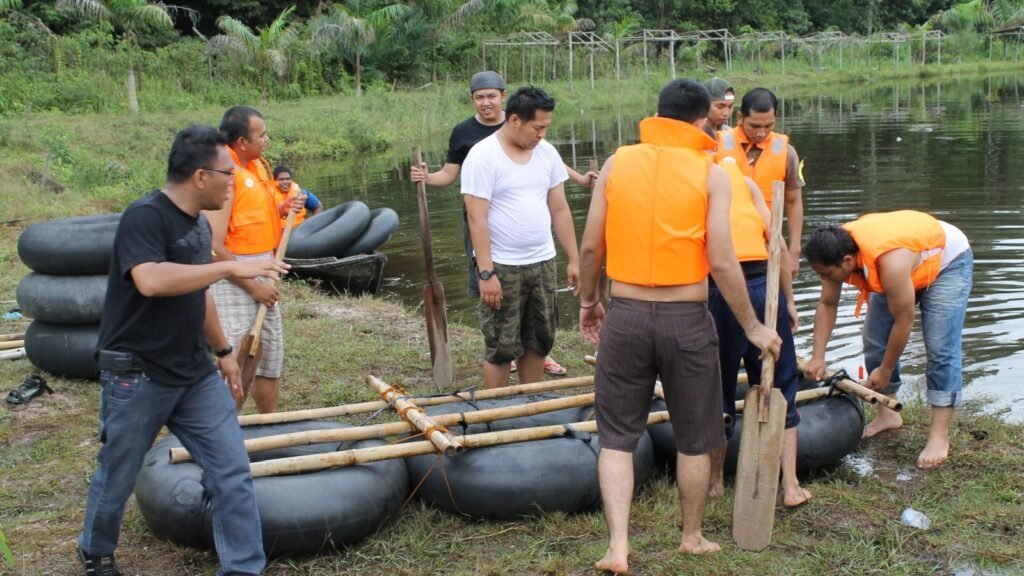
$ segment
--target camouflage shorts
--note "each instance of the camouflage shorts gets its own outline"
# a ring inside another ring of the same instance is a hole
[[[556,275],[555,258],[539,263],[517,266],[494,264],[494,271],[501,283],[503,295],[502,306],[498,311],[478,302],[478,312],[481,330],[484,336],[486,361],[493,364],[503,364],[519,358],[528,348],[546,356],[553,347],[557,320],[555,307],[556,287]]]

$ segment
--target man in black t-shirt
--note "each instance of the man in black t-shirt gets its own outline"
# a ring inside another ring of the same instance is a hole
[[[473,75],[470,82],[470,96],[477,113],[456,125],[451,132],[445,163],[437,172],[429,172],[427,163],[411,167],[410,177],[413,182],[425,181],[429,187],[448,187],[460,174],[462,165],[472,147],[477,143],[497,131],[504,124],[505,114],[503,107],[506,93],[505,84],[500,75],[492,71],[482,71]],[[463,205],[463,230],[468,269],[468,294],[475,299],[480,297],[479,282],[469,229],[467,212]],[[597,176],[596,172],[579,173],[566,164],[570,180],[585,188],[591,188]],[[555,375],[565,375],[567,370],[547,355],[544,366],[546,372]]]
[[[212,501],[214,541],[224,574],[260,574],[265,564],[260,523],[251,476],[233,399],[241,396],[239,368],[217,320],[216,311],[206,287],[223,278],[250,278],[287,271],[287,267],[272,260],[211,262],[211,230],[201,210],[219,210],[233,184],[234,166],[221,134],[211,127],[190,126],[177,134],[169,156],[166,186],[133,202],[123,213],[115,238],[97,355],[101,381],[99,464],[89,488],[84,527],[79,539],[79,555],[89,576],[119,576],[113,556],[118,540],[125,503],[131,494],[144,456],[165,423],[204,470],[204,483]],[[218,364],[212,363],[208,350],[213,348]]]

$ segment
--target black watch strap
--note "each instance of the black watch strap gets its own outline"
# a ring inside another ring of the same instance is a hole
[[[229,355],[233,352],[233,348],[230,344],[226,348],[220,349],[214,351],[214,355],[219,358],[223,358]]]

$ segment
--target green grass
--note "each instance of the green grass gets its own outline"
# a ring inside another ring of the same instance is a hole
[[[874,473],[862,477],[846,466],[805,480],[815,499],[797,510],[777,509],[773,545],[761,554],[739,551],[730,540],[732,493],[710,502],[704,523],[707,536],[723,545],[723,552],[703,559],[678,554],[679,501],[671,478],[660,473],[638,490],[632,521],[632,567],[635,574],[902,575],[947,574],[951,567],[970,565],[1005,574],[1024,574],[1024,552],[1019,545],[1024,519],[1024,426],[1007,424],[972,407],[959,411],[952,430],[953,457],[946,467],[926,474],[912,465],[926,438],[929,417],[923,407],[913,402],[905,410],[906,428],[862,444],[862,456],[874,464]],[[592,562],[603,554],[606,535],[602,514],[541,514],[514,522],[470,521],[438,511],[413,500],[380,532],[347,550],[272,560],[268,575],[397,574],[590,574]],[[86,490],[97,450],[98,389],[95,383],[50,378],[58,394],[40,396],[22,410],[0,410],[0,528],[7,535],[16,574],[67,574],[75,571],[74,539],[81,526]],[[385,299],[329,297],[298,283],[287,283],[284,290],[287,361],[282,390],[282,409],[317,407],[375,398],[363,380],[370,373],[419,393],[433,390],[423,315]],[[154,537],[131,500],[118,553],[123,569],[152,574],[213,574],[217,562],[213,553],[182,548]],[[457,383],[481,383],[478,365],[479,337],[476,328],[455,324],[450,329]],[[589,348],[576,332],[561,332],[554,354],[577,376],[592,372],[581,360]],[[900,513],[910,505],[932,518],[932,529],[920,532],[899,524]],[[0,380],[12,387],[33,369],[26,360],[0,363]],[[0,328],[6,334],[24,325],[6,321]]]

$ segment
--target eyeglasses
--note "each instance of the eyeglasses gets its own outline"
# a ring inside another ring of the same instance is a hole
[[[202,170],[206,171],[219,173],[230,177],[235,175],[235,169],[227,170],[223,170],[211,168],[206,168],[202,168]]]

